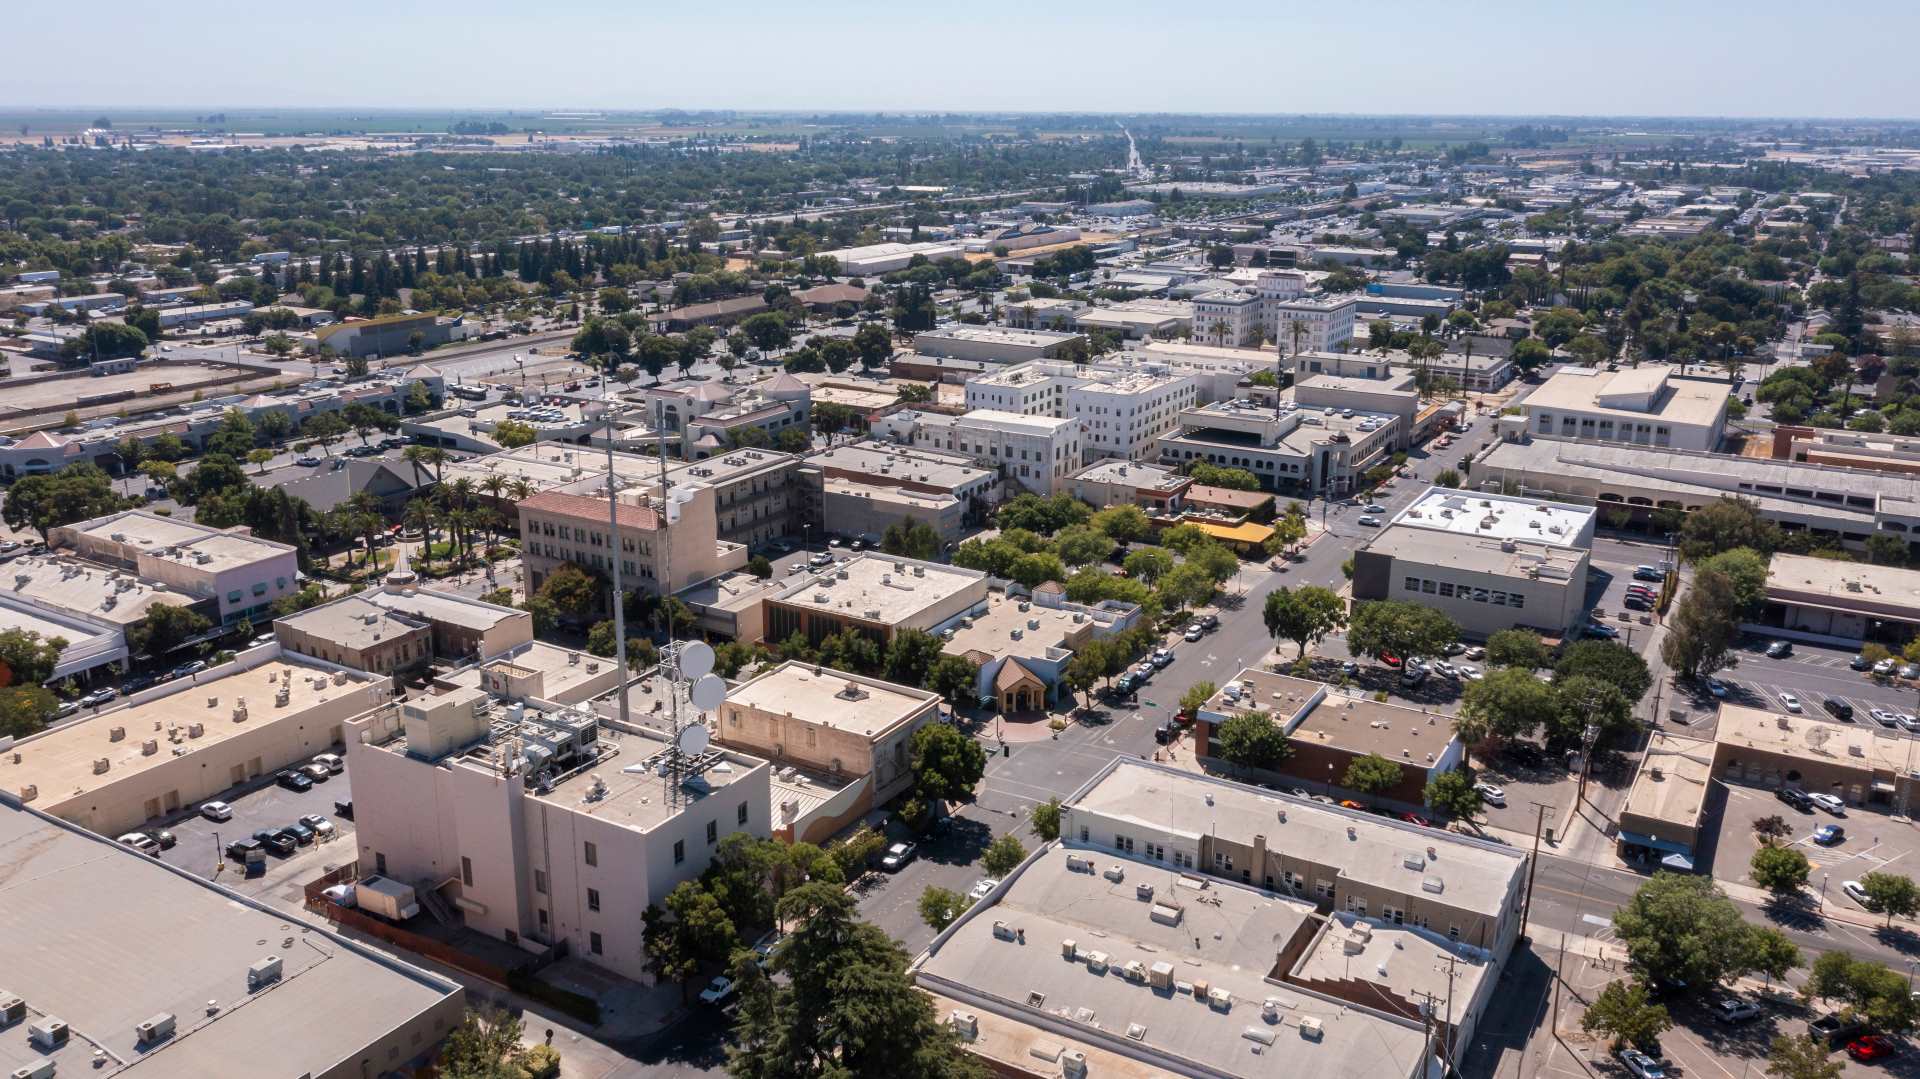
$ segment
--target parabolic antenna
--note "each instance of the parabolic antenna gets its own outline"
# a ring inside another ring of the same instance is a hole
[[[1832,729],[1823,724],[1814,724],[1809,726],[1804,736],[1809,747],[1816,751],[1821,751],[1832,735]]]
[[[681,678],[698,679],[708,674],[714,668],[715,654],[711,646],[704,642],[694,641],[681,646],[679,663]]]
[[[707,674],[697,680],[691,688],[689,695],[693,705],[703,711],[711,711],[718,708],[725,698],[726,688],[724,680],[715,675]]]
[[[697,756],[706,750],[709,743],[709,731],[703,724],[693,724],[680,731],[676,739],[677,748],[685,756]]]

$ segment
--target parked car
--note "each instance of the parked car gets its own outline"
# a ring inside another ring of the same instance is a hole
[[[200,815],[211,822],[223,822],[232,818],[233,812],[231,805],[223,801],[215,800],[203,803],[199,809]]]
[[[303,846],[311,845],[316,840],[316,833],[302,822],[296,821],[279,829],[280,833],[292,835],[298,845]]]
[[[282,857],[290,856],[297,849],[297,841],[290,835],[275,831],[261,830],[255,832],[252,838],[266,849]]]
[[[1762,1013],[1760,1006],[1753,1001],[1734,996],[1723,996],[1715,1001],[1712,1010],[1716,1018],[1725,1023],[1734,1024],[1746,1022],[1759,1017]]]
[[[1896,665],[1894,661],[1889,658],[1880,661],[1873,665],[1872,669],[1872,673],[1877,676],[1889,676],[1894,672]]]
[[[77,701],[67,701],[61,703],[55,708],[54,719],[65,719],[77,713],[82,705]]]
[[[969,900],[975,902],[983,900],[999,885],[1000,881],[992,878],[984,878],[977,881],[968,893]]]
[[[1150,661],[1155,668],[1163,668],[1169,665],[1174,659],[1174,655],[1169,649],[1157,649],[1151,654]]]
[[[1200,616],[1201,622],[1209,632],[1218,628],[1220,623],[1217,615],[1210,613]]]
[[[1358,676],[1359,671],[1359,667],[1357,663],[1351,660],[1341,662],[1341,669],[1342,673],[1350,677]]]
[[[351,799],[335,800],[334,807],[335,815],[343,819],[350,820],[354,819],[354,805]]]
[[[892,845],[885,852],[881,860],[881,868],[888,872],[897,872],[917,858],[917,846],[911,842],[900,842]]]
[[[142,853],[157,857],[161,849],[160,845],[148,834],[141,832],[129,832],[118,837],[118,842]]]
[[[1844,827],[1836,824],[1828,823],[1817,826],[1813,833],[1812,840],[1818,844],[1828,846],[1836,845],[1844,841],[1845,837]]]
[[[1366,810],[1367,806],[1362,803],[1355,800],[1347,799],[1343,799],[1338,802],[1339,807],[1355,810]]]
[[[354,908],[357,904],[354,885],[342,883],[330,886],[324,889],[322,894],[329,901],[344,908]]]
[[[1791,713],[1801,713],[1803,709],[1800,701],[1795,694],[1787,691],[1780,691],[1779,697],[1782,707]]]
[[[1474,788],[1480,795],[1483,803],[1499,807],[1505,807],[1505,793],[1503,789],[1490,783],[1478,782]]]
[[[1357,520],[1357,524],[1364,527],[1379,527],[1381,522],[1378,517],[1370,515],[1362,515]]]
[[[1850,668],[1856,671],[1860,671],[1867,670],[1870,665],[1864,654],[1856,654],[1849,662]]]
[[[168,673],[167,678],[180,678],[196,674],[206,669],[207,664],[203,661],[196,660],[178,665]]]
[[[1635,580],[1658,582],[1664,581],[1665,575],[1656,567],[1649,565],[1638,565],[1632,573]]]
[[[1865,1023],[1856,1017],[1839,1013],[1831,1013],[1810,1021],[1808,1025],[1809,1033],[1818,1040],[1822,1040],[1831,1045],[1838,1045],[1865,1034],[1867,1029]]]
[[[1783,787],[1776,791],[1776,798],[1804,812],[1810,812],[1814,806],[1810,796],[1804,791],[1797,788]]]
[[[317,837],[331,837],[336,831],[335,826],[323,816],[316,814],[311,814],[300,817],[298,822],[312,831]]]
[[[1837,796],[1825,792],[1809,794],[1809,798],[1813,804],[1835,816],[1843,817],[1847,814],[1844,802]]]
[[[310,763],[298,767],[297,771],[309,777],[312,782],[324,782],[328,780],[332,773],[325,765],[317,763]]]
[[[1586,627],[1586,632],[1590,635],[1608,639],[1613,639],[1619,637],[1619,632],[1613,627],[1604,623],[1590,621]]]
[[[1897,714],[1878,708],[1870,708],[1869,713],[1874,720],[1884,727],[1891,729],[1899,726]]]
[[[1431,821],[1415,813],[1407,812],[1400,815],[1401,820],[1419,827],[1432,827]]]
[[[1888,1038],[1878,1035],[1867,1035],[1847,1043],[1847,1055],[1858,1061],[1870,1063],[1889,1059],[1898,1054],[1898,1046]]]
[[[1710,677],[1705,680],[1705,685],[1710,695],[1715,699],[1725,699],[1729,692],[1727,685],[1719,680]]]
[[[285,788],[299,792],[303,792],[312,788],[313,780],[308,776],[301,772],[289,770],[280,772],[276,777],[276,783]]]
[[[1194,623],[1187,628],[1184,634],[1184,639],[1190,642],[1196,642],[1202,639],[1205,632],[1204,627],[1198,623]]]
[[[238,839],[227,844],[224,850],[225,855],[234,861],[244,863],[251,852],[263,849],[263,845],[257,840],[251,839]]]
[[[1382,505],[1376,503],[1367,505],[1365,512],[1372,514],[1383,514],[1387,512],[1387,508]]]
[[[1844,722],[1852,722],[1854,717],[1854,709],[1850,703],[1834,698],[1826,698],[1822,703],[1823,709],[1836,718]]]
[[[1790,642],[1783,640],[1775,640],[1766,647],[1765,654],[1770,658],[1782,658],[1792,654],[1792,646]]]
[[[311,455],[307,455],[296,459],[294,463],[300,466],[307,467],[315,467],[319,466],[321,462],[319,458]]]
[[[1872,901],[1864,888],[1856,881],[1844,881],[1841,887],[1844,894],[1866,909],[1871,911],[1877,909],[1877,904]]]
[[[344,771],[344,759],[338,755],[331,753],[322,753],[315,756],[312,763],[323,766],[331,774],[337,775]]]
[[[733,996],[737,985],[727,976],[717,976],[700,992],[699,997],[703,1003],[711,1005],[720,1005]]]
[[[1617,1051],[1616,1056],[1629,1073],[1637,1079],[1666,1079],[1667,1073],[1662,1063],[1644,1052],[1629,1047]]]
[[[1484,659],[1486,654],[1485,648],[1480,646],[1475,646],[1465,649],[1464,656],[1467,660],[1480,661]]]

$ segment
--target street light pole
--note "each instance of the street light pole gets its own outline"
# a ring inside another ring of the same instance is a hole
[[[1539,849],[1545,811],[1550,807],[1547,803],[1532,802],[1537,811],[1532,856],[1529,863],[1526,897],[1523,903],[1522,918],[1519,935],[1525,937],[1530,914],[1531,902],[1534,891],[1534,879],[1539,859]]]

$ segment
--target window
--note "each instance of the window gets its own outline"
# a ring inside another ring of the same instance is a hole
[[[540,931],[543,933],[547,932],[549,923],[549,916],[547,910],[543,908],[537,911]]]
[[[600,904],[600,896],[596,888],[587,888],[587,904],[589,911],[593,911],[597,912],[601,909]]]
[[[1428,579],[1423,579],[1421,583],[1422,585],[1421,591],[1426,594],[1435,594],[1437,590],[1437,586],[1435,581]]]
[[[1448,931],[1449,939],[1457,941],[1459,938],[1459,928],[1457,924],[1450,924]]]
[[[1409,576],[1404,579],[1404,584],[1405,590],[1412,592],[1419,592],[1421,589],[1420,578]]]
[[[460,860],[462,884],[469,887],[473,885],[473,877],[471,861],[469,857],[463,855]],[[375,860],[379,863],[376,868],[379,873],[385,874],[384,856],[380,856]]]
[[[684,840],[676,840],[673,849],[673,863],[677,865],[683,863],[685,859],[685,845]]]
[[[706,841],[708,845],[713,845],[717,843],[717,821],[709,821],[706,825]]]
[[[590,866],[597,866],[597,848],[594,842],[588,841],[584,843],[584,850],[583,855],[585,863]]]
[[[737,808],[737,825],[744,826],[748,823],[749,809],[747,804],[743,802]]]
[[[602,939],[601,934],[597,932],[590,932],[589,937],[589,944],[592,954],[599,955],[603,953]]]
[[[540,894],[547,894],[548,890],[546,871],[535,869],[533,875],[534,890]]]
[[[375,851],[375,870],[377,874],[384,875],[388,872],[384,853]],[[465,879],[471,872],[467,867],[465,858],[463,858],[463,882],[470,884],[470,880]]]
[[[1082,826],[1079,831],[1079,841],[1084,844],[1089,842],[1089,831],[1086,826]]]

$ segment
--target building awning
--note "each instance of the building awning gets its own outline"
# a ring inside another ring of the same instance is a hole
[[[1620,841],[1678,855],[1690,856],[1692,852],[1689,846],[1681,843],[1635,832],[1622,828],[1618,834]]]
[[[1871,784],[1871,789],[1877,793],[1883,793],[1891,795],[1896,793],[1896,787],[1893,782],[1881,780],[1876,780]]]
[[[1661,865],[1666,868],[1687,872],[1694,872],[1694,860],[1686,854],[1672,853],[1661,859]]]
[[[1232,526],[1227,526],[1201,521],[1187,521],[1208,535],[1224,542],[1259,545],[1274,534],[1274,530],[1271,526],[1250,522]]]

